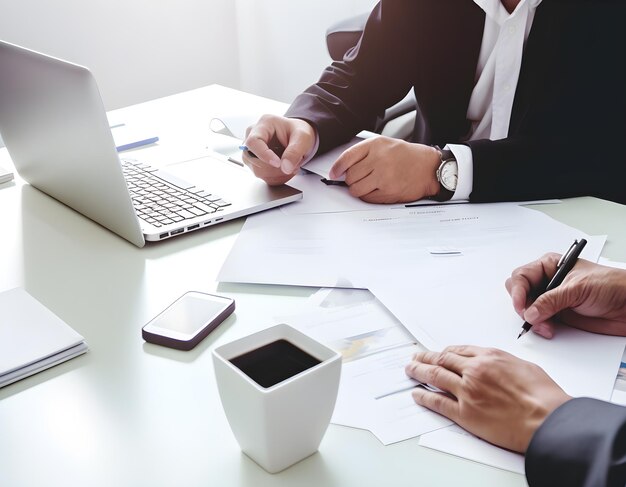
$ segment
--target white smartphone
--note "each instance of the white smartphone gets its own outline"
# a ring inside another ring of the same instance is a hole
[[[191,350],[235,310],[235,301],[231,298],[198,292],[190,291],[179,298],[142,328],[142,337],[148,342],[182,350]]]

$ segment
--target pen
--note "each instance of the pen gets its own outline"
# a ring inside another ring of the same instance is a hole
[[[256,157],[256,155],[252,152],[249,149],[246,145],[240,145],[239,148],[242,151],[247,151],[251,157],[257,158]]]
[[[280,142],[276,136],[273,136],[268,143],[268,148],[274,152],[281,159],[285,148]],[[249,148],[247,145],[243,144],[239,146],[239,149],[243,151],[247,151],[248,155],[254,158],[258,158]]]
[[[404,385],[398,388],[388,391],[386,391],[379,395],[373,398],[377,400],[409,390],[413,389],[417,387],[422,387],[427,390],[432,392],[447,393],[439,388],[426,383],[424,383],[412,378],[408,378]]]
[[[537,297],[559,286],[563,281],[566,276],[572,269],[575,265],[580,254],[587,243],[586,239],[582,239],[579,241],[576,239],[569,249],[561,258],[558,263],[556,272],[543,291],[540,291]],[[522,327],[522,330],[518,336],[518,339],[530,330],[532,326],[531,324],[525,321]]]
[[[348,187],[348,185],[345,181],[337,180],[333,180],[325,178],[322,178],[321,181],[322,182],[327,185],[332,186],[330,185],[339,186]]]

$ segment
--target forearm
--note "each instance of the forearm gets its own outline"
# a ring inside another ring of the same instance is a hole
[[[285,115],[310,121],[316,128],[320,138],[320,153],[348,140],[361,130],[373,128],[377,117],[383,114],[385,109],[402,99],[412,86],[406,61],[406,45],[410,47],[410,23],[406,20],[412,16],[404,2],[383,1],[374,8],[365,27],[363,35],[358,45],[347,54],[343,61],[334,63],[325,69],[319,81],[296,98]]]

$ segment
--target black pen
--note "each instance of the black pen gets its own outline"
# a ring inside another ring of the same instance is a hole
[[[558,263],[556,272],[543,291],[540,291],[537,297],[559,286],[563,281],[566,276],[572,269],[575,265],[581,252],[587,243],[586,239],[581,239],[580,241],[576,240],[570,247],[568,251],[562,256]],[[532,325],[526,321],[525,321],[522,327],[522,330],[518,336],[518,339],[531,329]]]
[[[339,186],[348,187],[348,185],[345,181],[339,180],[333,180],[325,178],[321,178],[321,182],[325,184],[330,186],[334,185],[335,186]]]

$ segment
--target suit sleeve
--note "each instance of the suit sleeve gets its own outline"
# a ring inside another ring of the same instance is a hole
[[[319,152],[324,152],[348,140],[362,130],[373,129],[377,116],[383,115],[385,109],[401,100],[412,86],[406,59],[407,45],[416,45],[405,38],[412,33],[404,26],[412,16],[407,10],[407,2],[382,1],[373,10],[369,17],[360,40],[356,46],[347,53],[342,61],[335,62],[324,70],[318,82],[307,89],[296,98],[288,110],[286,116],[306,120],[316,127],[320,140]]]
[[[525,467],[527,479],[530,487],[565,485],[572,487],[594,487],[599,486],[622,487],[626,486],[626,408],[621,406],[589,398],[577,398],[567,402],[554,411],[544,422],[534,435],[526,453]]]

